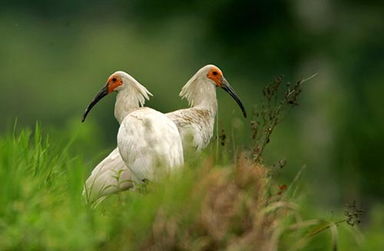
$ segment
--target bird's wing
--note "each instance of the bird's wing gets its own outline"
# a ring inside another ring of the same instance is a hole
[[[86,181],[83,193],[86,197],[88,202],[92,203],[104,196],[120,191],[129,189],[133,187],[132,176],[133,175],[129,169],[126,166],[119,153],[118,148],[115,148],[109,155],[94,168],[91,174]]]
[[[118,147],[121,155],[126,164],[140,181],[145,179],[152,180],[158,176],[159,166],[163,166],[168,171],[174,167],[182,165],[183,161],[183,150],[180,135],[176,126],[172,121],[163,114],[152,109],[148,108],[138,110],[129,114],[124,120],[119,128],[118,139]]]
[[[214,116],[212,116],[208,110],[204,109],[200,109],[194,107],[190,108],[177,110],[173,112],[167,113],[166,116],[172,120],[177,126],[179,131],[182,138],[184,148],[188,148],[192,145],[194,148],[201,149],[205,148],[210,141],[213,133]]]

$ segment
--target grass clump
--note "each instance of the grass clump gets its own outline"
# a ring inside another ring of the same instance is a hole
[[[194,184],[188,197],[198,206],[188,213],[188,208],[175,214],[167,215],[161,208],[152,226],[151,235],[144,246],[153,250],[177,250],[182,249],[205,250],[214,250],[233,247],[244,248],[256,245],[265,250],[272,250],[277,247],[277,243],[271,240],[277,225],[277,218],[272,215],[277,212],[267,212],[263,211],[269,201],[268,186],[269,181],[265,168],[255,164],[242,155],[233,167],[225,168],[216,168],[210,163],[205,166]]]

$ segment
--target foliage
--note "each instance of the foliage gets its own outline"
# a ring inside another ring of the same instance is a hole
[[[188,162],[181,172],[158,183],[150,183],[144,192],[129,191],[112,196],[93,208],[87,205],[81,195],[84,181],[89,172],[91,165],[73,152],[73,147],[85,149],[90,146],[86,135],[92,134],[87,130],[61,132],[61,140],[56,139],[54,145],[37,125],[34,132],[25,128],[19,132],[16,130],[0,139],[0,186],[2,207],[0,209],[0,249],[35,250],[49,249],[58,250],[135,250],[140,249],[163,250],[206,250],[225,249],[252,250],[256,248],[267,250],[287,249],[296,250],[306,247],[318,246],[324,248],[338,246],[338,225],[342,222],[357,222],[359,214],[355,204],[347,213],[346,217],[338,220],[304,219],[301,205],[305,204],[297,196],[297,186],[300,182],[301,170],[293,181],[286,186],[277,184],[269,168],[256,161],[245,152],[219,161],[220,157],[213,146],[201,154],[191,154]],[[317,236],[329,229],[332,237]],[[226,150],[225,145],[218,144],[221,152]],[[345,238],[354,238],[355,234],[348,234]],[[316,244],[318,238],[326,240]]]
[[[315,74],[308,78],[299,80],[293,85],[289,82],[284,85],[282,77],[277,77],[272,83],[265,86],[263,90],[264,103],[260,107],[256,107],[254,114],[254,118],[251,122],[252,134],[252,138],[254,142],[252,149],[253,161],[262,163],[261,155],[262,156],[265,148],[271,139],[271,136],[276,127],[282,120],[288,109],[298,105],[298,98],[302,91],[302,85],[307,81],[318,75]]]

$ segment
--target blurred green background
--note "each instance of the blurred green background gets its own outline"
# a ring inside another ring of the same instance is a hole
[[[384,103],[381,96],[384,91],[384,4],[380,1],[282,0],[160,1],[156,0],[68,1],[14,1],[0,0],[0,88],[0,135],[8,132],[17,119],[18,127],[33,126],[37,120],[46,128],[58,130],[68,127],[95,127],[99,133],[94,137],[100,139],[93,156],[86,150],[77,150],[88,159],[101,158],[100,151],[106,152],[114,146],[118,126],[113,116],[113,97],[108,97],[93,110],[86,124],[81,124],[80,119],[84,108],[114,70],[126,70],[155,94],[147,105],[164,112],[187,106],[186,102],[179,99],[178,94],[184,83],[201,67],[209,63],[218,65],[242,99],[249,113],[260,101],[262,87],[277,76],[284,75],[286,80],[294,81],[317,72],[318,76],[306,85],[298,107],[286,119],[273,136],[267,152],[269,164],[281,159],[287,160],[288,165],[281,173],[281,180],[290,180],[298,171],[302,165],[306,165],[305,181],[309,187],[307,194],[313,204],[326,208],[337,208],[354,199],[366,209],[379,204],[384,195],[384,165],[382,156],[384,137]],[[250,119],[243,120],[236,104],[225,93],[218,90],[219,108],[219,129],[239,124],[244,134],[248,134]]]

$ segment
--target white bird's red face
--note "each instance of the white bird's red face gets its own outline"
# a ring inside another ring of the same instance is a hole
[[[223,79],[224,79],[222,71],[217,67],[213,66],[209,69],[209,70],[207,74],[207,78],[211,79],[215,84],[217,87],[221,87],[223,83]]]
[[[110,93],[116,90],[119,86],[123,85],[123,82],[122,77],[117,74],[113,74],[108,78],[107,85],[107,89],[108,93]]]

